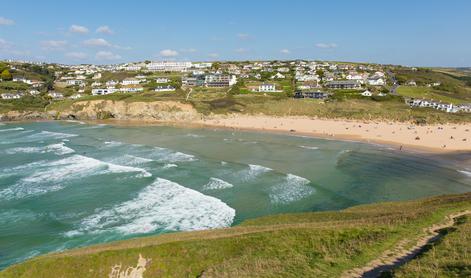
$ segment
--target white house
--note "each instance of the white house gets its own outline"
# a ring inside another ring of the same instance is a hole
[[[78,99],[84,96],[80,94],[75,94],[71,96],[68,98],[73,99]]]
[[[114,93],[118,91],[118,89],[112,88],[102,88],[98,89],[92,89],[92,95],[105,95]]]
[[[21,95],[17,94],[4,93],[2,94],[1,95],[2,99],[20,99],[21,97]]]
[[[264,84],[266,83],[259,85],[258,90],[260,92],[276,92],[276,88],[275,84]]]
[[[16,77],[11,81],[16,82],[23,82],[23,83],[31,85],[33,82],[30,80],[23,77]]]
[[[155,79],[155,82],[158,83],[168,83],[170,81],[169,78],[163,77],[159,77]]]
[[[120,88],[119,91],[123,92],[128,93],[140,92],[144,90],[144,88],[142,87],[122,87],[124,88]]]
[[[114,80],[110,80],[105,83],[107,87],[112,86],[116,86],[118,83],[119,82]]]
[[[277,73],[270,78],[272,79],[284,79],[285,77],[286,76],[282,74],[278,72],[279,73]]]
[[[67,80],[66,83],[68,86],[72,86],[79,85],[79,86],[85,83],[84,82],[83,80],[73,79],[71,80]]]
[[[123,85],[138,85],[140,82],[140,80],[135,78],[128,78],[124,79],[121,83]]]
[[[56,92],[51,92],[47,95],[53,98],[54,99],[62,99],[64,97],[63,94]]]
[[[100,82],[94,82],[90,85],[93,87],[99,87],[103,84]]]
[[[361,95],[367,97],[371,97],[372,96],[372,92],[371,92],[368,90],[367,90],[363,92],[362,91]]]
[[[154,91],[157,92],[165,92],[174,91],[176,90],[175,87],[168,85],[166,86],[157,86]]]
[[[385,82],[383,78],[375,76],[375,77],[368,78],[368,80],[367,80],[369,85],[374,86],[384,86],[385,84]]]
[[[30,90],[29,93],[30,95],[35,96],[40,94],[41,93],[37,90]]]
[[[101,73],[97,73],[93,75],[95,76],[92,77],[92,79],[97,80],[97,79],[101,79],[102,75]]]

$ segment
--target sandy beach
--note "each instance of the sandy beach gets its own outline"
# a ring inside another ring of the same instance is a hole
[[[353,140],[371,143],[388,144],[403,150],[419,150],[431,152],[440,152],[471,151],[471,124],[443,124],[418,126],[410,123],[371,121],[337,120],[329,119],[315,119],[304,117],[281,117],[241,115],[229,115],[227,116],[214,116],[193,122],[206,126],[252,130],[281,132],[285,132],[316,137],[327,138],[342,140]]]

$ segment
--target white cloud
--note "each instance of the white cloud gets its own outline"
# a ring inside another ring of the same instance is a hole
[[[46,41],[41,41],[40,44],[42,49],[45,50],[63,50],[67,45],[67,41],[61,40],[48,40]]]
[[[90,39],[83,41],[83,44],[87,46],[96,47],[110,47],[113,45],[104,39],[102,38],[93,38],[95,39]]]
[[[212,53],[208,54],[209,57],[214,58],[218,58],[219,56],[219,54],[217,53]]]
[[[164,49],[159,52],[160,56],[165,57],[174,57],[179,55],[179,53],[175,50],[168,49]]]
[[[85,34],[89,32],[88,28],[84,27],[85,26],[76,25],[72,25],[71,27],[70,25],[69,31],[73,33],[76,33]]]
[[[283,54],[289,54],[292,52],[288,49],[283,49],[279,51]]]
[[[241,40],[249,40],[253,38],[252,36],[246,33],[239,33],[238,35],[237,33],[237,38]]]
[[[96,29],[97,34],[98,33],[109,34],[114,34],[114,32],[109,26],[105,25],[103,26],[101,26]]]
[[[105,51],[100,51],[96,53],[95,57],[99,60],[118,60],[122,58],[120,55],[112,53],[113,52]]]
[[[7,18],[1,17],[0,18],[0,26],[2,25],[4,26],[13,25],[16,23],[12,20]]]
[[[72,59],[77,60],[82,60],[87,58],[89,56],[85,53],[81,52],[68,52],[70,53],[66,53],[65,56]]]
[[[319,48],[330,49],[339,47],[338,46],[338,45],[334,43],[317,43],[315,46]]]

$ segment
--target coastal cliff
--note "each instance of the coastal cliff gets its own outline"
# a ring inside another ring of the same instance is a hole
[[[87,120],[96,120],[111,119],[126,120],[181,121],[198,120],[202,116],[189,104],[185,104],[174,101],[135,102],[104,100],[93,100],[91,101],[82,101],[76,102],[65,108],[61,109],[52,108],[42,112],[38,111],[10,111],[0,115],[0,120],[5,121],[32,120],[62,120],[66,119]]]

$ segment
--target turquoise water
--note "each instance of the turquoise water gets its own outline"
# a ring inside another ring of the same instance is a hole
[[[399,152],[388,147],[284,135],[224,130],[178,128],[157,126],[135,127],[84,124],[79,122],[42,122],[0,125],[0,268],[43,253],[114,240],[173,231],[206,229],[231,226],[249,218],[278,213],[339,209],[359,204],[388,200],[402,200],[447,193],[471,192],[471,171],[451,157],[429,156]],[[459,159],[470,158],[471,154],[462,154]]]

